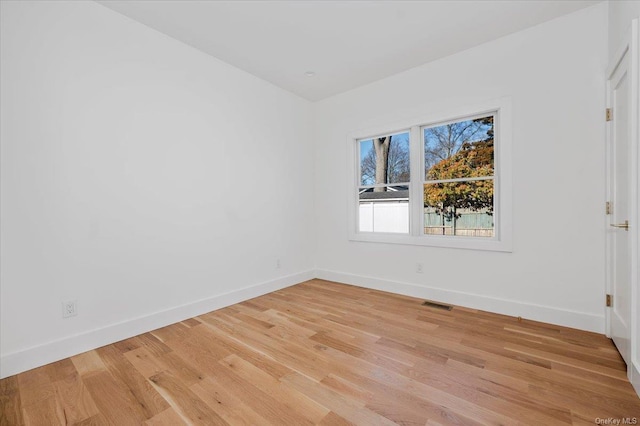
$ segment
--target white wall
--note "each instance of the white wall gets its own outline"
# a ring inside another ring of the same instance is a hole
[[[640,1],[609,1],[608,18],[609,64],[612,65],[616,57],[619,53],[621,46],[627,42],[626,38],[629,36],[630,26],[633,19],[638,19],[640,15]],[[640,315],[637,308],[640,307],[640,283],[636,280],[632,294],[635,293],[635,299],[632,303],[632,308],[635,312],[635,323],[631,330],[632,335],[631,340],[632,349],[631,354],[632,358],[631,381],[640,396]],[[640,237],[640,229],[637,225],[635,228],[636,236],[636,242]],[[640,63],[635,63],[636,70],[640,68]],[[640,189],[640,181],[638,181],[635,188]],[[635,200],[640,200],[640,193],[638,193]],[[635,267],[637,271],[637,267],[638,259],[635,259]],[[636,96],[640,98],[640,87]],[[640,164],[640,156],[636,161]],[[640,203],[636,208],[640,211]],[[635,41],[640,45],[640,40]],[[636,144],[640,143],[637,139]]]
[[[5,376],[312,277],[313,267],[313,153],[311,147],[311,106],[308,102],[92,2],[21,2],[1,2],[1,227],[1,376]],[[61,301],[77,299],[79,316],[62,320]],[[274,267],[279,256],[282,268]]]
[[[578,12],[320,102],[315,105],[317,265],[321,277],[586,329],[604,332],[604,225],[603,221],[604,173],[604,72],[607,60],[607,5],[602,3]],[[512,253],[489,252],[347,241],[347,135],[355,131],[419,117],[439,106],[446,108],[475,104],[502,97],[511,97],[513,114],[513,249]],[[425,273],[415,273],[417,261],[424,264]]]

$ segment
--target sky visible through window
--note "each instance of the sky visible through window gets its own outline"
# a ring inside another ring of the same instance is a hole
[[[392,135],[389,152],[389,172],[386,183],[399,183],[408,181],[409,169],[409,132],[406,132]],[[375,184],[375,166],[376,154],[373,145],[373,139],[359,140],[360,146],[361,185],[371,185]]]
[[[429,179],[428,175],[431,168],[437,164],[450,159],[456,155],[464,145],[493,137],[493,119],[487,120],[490,116],[485,118],[473,120],[467,120],[425,128],[423,134],[425,165],[425,176]]]

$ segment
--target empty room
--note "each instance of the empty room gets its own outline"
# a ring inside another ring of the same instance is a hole
[[[0,425],[640,425],[639,204],[640,1],[525,0],[378,1],[0,0]]]

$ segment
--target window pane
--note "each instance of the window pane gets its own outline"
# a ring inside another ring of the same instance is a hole
[[[434,235],[446,235],[472,237],[494,237],[493,197],[494,189],[494,179],[487,180],[460,182],[428,184],[424,184],[424,233]]]
[[[409,233],[409,191],[407,186],[398,185],[378,188],[359,188],[359,232]]]
[[[367,185],[397,183],[406,183],[410,181],[409,172],[410,167],[409,142],[409,132],[359,141],[360,155],[360,184]]]
[[[425,180],[439,180],[470,177],[494,176],[494,115],[436,126],[423,129],[425,166]]]

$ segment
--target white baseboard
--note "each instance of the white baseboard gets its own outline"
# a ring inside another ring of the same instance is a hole
[[[317,270],[317,278],[410,296],[438,301],[460,306],[512,316],[519,316],[526,319],[600,333],[604,333],[605,327],[604,311],[601,315],[572,311],[546,306],[532,304],[468,293],[459,292],[438,288],[394,281],[340,272],[325,270]]]
[[[315,270],[309,270],[240,289],[159,312],[135,318],[33,347],[4,355],[0,359],[0,379],[34,368],[91,350],[159,328],[256,297],[315,278]]]
[[[637,362],[632,362],[630,366],[629,367],[629,373],[628,377],[634,389],[640,398],[640,367]]]

